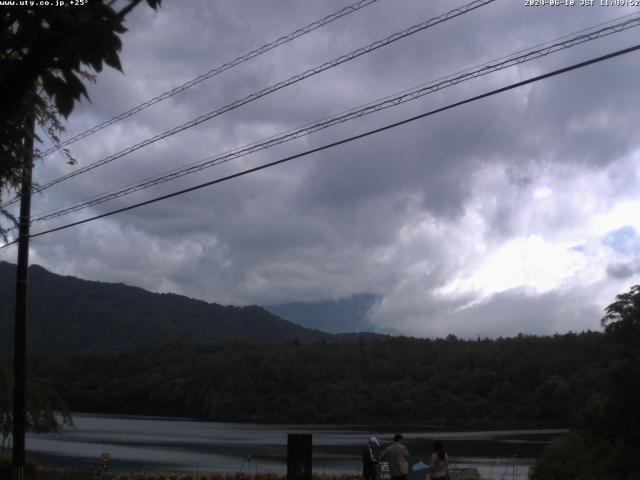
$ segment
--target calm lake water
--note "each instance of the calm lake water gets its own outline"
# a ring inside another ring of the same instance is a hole
[[[526,479],[529,465],[551,439],[563,430],[459,431],[435,432],[423,427],[337,426],[333,425],[273,425],[218,423],[167,418],[74,414],[75,429],[70,429],[58,434],[28,434],[27,449],[41,464],[52,467],[99,468],[99,456],[104,452],[111,453],[111,472],[152,471],[203,473],[208,472],[268,471],[286,473],[286,445],[288,433],[311,433],[313,437],[313,473],[340,473],[360,471],[360,448],[371,435],[376,435],[383,445],[389,444],[395,431],[403,433],[409,452],[418,459],[428,457],[433,439],[443,439],[453,467],[475,467],[486,477],[498,479]]]

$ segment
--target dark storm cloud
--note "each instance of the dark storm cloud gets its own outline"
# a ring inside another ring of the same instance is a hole
[[[612,277],[616,279],[622,280],[626,279],[639,272],[640,272],[640,264],[614,264],[607,267],[607,274]]]
[[[172,291],[219,302],[275,304],[296,301],[321,301],[369,291],[382,299],[370,316],[377,329],[399,333],[493,335],[560,331],[598,324],[592,283],[559,292],[520,290],[521,285],[480,297],[476,291],[461,291],[452,297],[436,295],[438,289],[467,274],[511,241],[530,235],[574,245],[589,236],[584,249],[598,274],[613,280],[599,289],[611,297],[622,284],[637,274],[632,251],[612,259],[588,249],[600,244],[594,233],[581,230],[601,208],[637,199],[638,178],[631,159],[639,147],[635,127],[638,123],[637,56],[628,56],[465,106],[377,135],[256,174],[34,241],[34,260],[56,271],[96,279],[125,282],[161,291]],[[258,140],[618,16],[629,11],[603,8],[526,8],[521,2],[499,1],[274,93],[54,188],[34,198],[34,212],[67,204]],[[105,71],[89,89],[92,102],[85,102],[73,113],[68,126],[70,136],[347,4],[339,1],[303,2],[275,0],[250,2],[168,2],[156,13],[140,7],[129,20],[122,57],[125,74]],[[454,8],[450,1],[381,2],[222,74],[72,146],[80,167],[386,36]],[[210,180],[412,116],[547,71],[628,45],[638,33],[634,30],[445,90],[396,108],[311,135],[305,138],[65,218],[78,219]],[[39,163],[35,174],[40,183],[73,170],[56,156]],[[56,226],[67,220],[61,219],[41,227]]]

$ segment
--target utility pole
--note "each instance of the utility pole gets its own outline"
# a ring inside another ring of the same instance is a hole
[[[13,433],[13,480],[24,480],[25,449],[26,405],[26,323],[29,250],[30,217],[32,178],[33,148],[35,124],[35,119],[31,118],[29,126],[29,131],[25,145],[25,156],[22,174],[19,227],[15,314],[14,352]]]

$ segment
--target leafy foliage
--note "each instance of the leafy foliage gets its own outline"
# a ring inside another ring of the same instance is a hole
[[[52,432],[57,432],[65,425],[73,425],[71,416],[64,400],[48,382],[37,379],[31,378],[27,380],[26,405],[26,429],[37,433]],[[0,365],[0,433],[2,437],[1,452],[5,450],[6,442],[13,429],[13,406],[12,397],[13,378],[8,368]]]
[[[58,134],[64,130],[58,114],[67,117],[71,112],[75,103],[83,97],[89,99],[82,79],[95,81],[95,76],[84,69],[90,68],[99,73],[104,64],[121,71],[119,56],[121,45],[119,35],[126,31],[123,24],[126,16],[141,0],[129,0],[125,7],[117,12],[112,6],[114,2],[103,0],[92,0],[81,6],[46,7],[21,5],[13,8],[4,8],[0,14],[0,158],[0,194],[5,187],[19,185],[24,161],[31,156],[29,139],[35,135],[32,125],[34,121],[43,128],[55,143],[59,141]],[[147,0],[148,4],[155,10],[162,0]],[[63,150],[70,162],[75,161],[68,151]]]
[[[12,457],[10,453],[4,453],[0,452],[0,479],[8,479],[13,477],[13,470]],[[30,459],[26,459],[24,467],[24,477],[27,479],[31,479],[35,478],[37,471],[36,465],[34,461]]]
[[[640,476],[640,381],[640,285],[632,286],[629,292],[618,295],[615,301],[605,310],[606,314],[602,321],[605,331],[605,341],[610,353],[606,367],[593,378],[600,388],[594,389],[574,418],[572,433],[564,438],[559,438],[546,449],[534,468],[534,478],[575,478],[580,479],[603,478],[636,479]],[[566,473],[569,463],[573,467]]]
[[[629,292],[618,295],[615,301],[605,309],[606,315],[602,320],[602,324],[605,328],[607,335],[616,343],[626,350],[626,353],[635,358],[640,354],[640,285],[632,286]]]
[[[529,476],[529,480],[546,480],[553,479],[562,480],[575,478],[576,474],[584,460],[583,456],[585,448],[584,437],[574,432],[557,437],[545,450],[544,457],[537,461],[535,467]]]

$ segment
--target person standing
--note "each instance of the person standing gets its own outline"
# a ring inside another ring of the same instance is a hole
[[[390,473],[392,480],[407,480],[408,472],[408,463],[409,453],[407,448],[403,443],[403,436],[399,433],[394,435],[393,443],[383,450],[380,457],[389,458]]]
[[[430,461],[430,480],[444,480],[449,478],[448,469],[448,457],[442,441],[436,440],[433,445],[433,450]]]
[[[362,450],[362,475],[365,480],[376,480],[376,466],[379,462],[379,458],[377,454],[377,448],[381,445],[376,437],[372,436]]]

